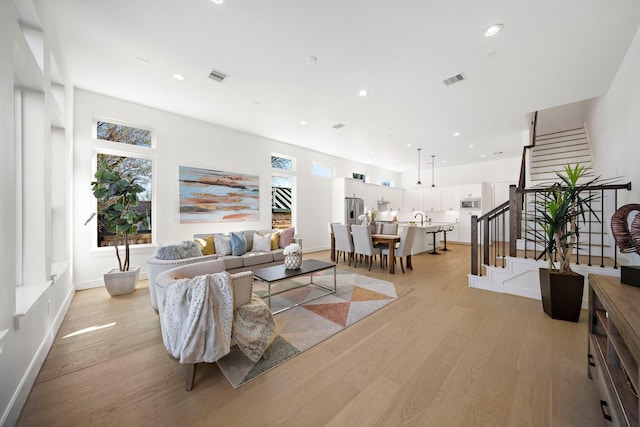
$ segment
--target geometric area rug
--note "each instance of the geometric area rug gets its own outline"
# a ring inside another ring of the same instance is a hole
[[[312,285],[294,289],[272,297],[272,306],[274,310],[283,305],[289,306],[300,303],[301,305],[274,315],[276,327],[270,343],[265,353],[265,357],[254,363],[240,351],[237,346],[233,346],[230,353],[216,362],[227,379],[234,388],[238,388],[266,372],[361,320],[413,290],[407,287],[398,287],[390,282],[339,270],[336,270],[337,292],[311,301],[304,302],[317,296],[322,295],[325,291]],[[313,275],[313,282],[333,289],[333,270],[326,270]],[[272,285],[272,293],[309,282],[309,275]],[[253,292],[260,296],[266,295],[266,291],[261,282],[255,280]]]

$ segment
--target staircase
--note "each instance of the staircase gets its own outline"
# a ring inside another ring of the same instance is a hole
[[[535,143],[531,150],[530,157],[530,182],[532,187],[544,186],[550,182],[559,181],[556,172],[561,172],[566,164],[579,164],[592,168],[592,162],[590,146],[586,129],[583,127],[553,132],[534,136]],[[598,217],[590,215],[585,222],[579,224],[581,231],[579,243],[574,253],[585,253],[582,248],[591,248],[594,255],[609,257],[613,257],[613,248],[611,244],[609,219],[615,210],[610,195],[602,195],[594,200],[591,207]],[[531,212],[535,209],[533,200],[529,198],[525,210]],[[530,223],[523,219],[523,231],[534,226]],[[588,180],[594,177],[593,171],[584,175],[584,179]],[[523,239],[518,240],[518,249],[523,249],[525,245]]]
[[[524,147],[519,188],[511,187],[510,200],[478,218],[472,218],[470,287],[540,299],[538,268],[548,266],[546,261],[534,261],[543,249],[533,234],[526,231],[538,226],[533,219],[537,199],[541,188],[559,180],[556,172],[562,172],[567,164],[579,164],[589,167],[593,166],[587,132],[584,127],[536,135],[537,114],[533,115],[531,145]],[[589,190],[597,199],[591,204],[595,214],[587,215],[585,224],[580,223],[580,237],[571,269],[584,275],[591,273],[618,275],[616,251],[610,232],[610,218],[617,208],[617,191],[631,189],[629,184],[597,185]],[[595,176],[592,171],[583,178],[589,181]],[[527,162],[530,174],[527,178],[526,168]],[[530,151],[526,162],[526,150]]]
[[[591,206],[593,213],[587,213],[584,222],[580,219],[577,224],[580,232],[579,239],[573,253],[581,255],[589,255],[598,259],[597,264],[601,264],[601,257],[610,258],[614,257],[614,247],[611,232],[610,219],[615,211],[614,194],[607,192],[602,193],[596,190]],[[517,250],[531,250],[535,259],[535,253],[543,250],[543,244],[538,242],[532,230],[540,230],[539,226],[531,219],[536,209],[534,197],[524,197],[523,215],[521,221],[522,237],[517,242]]]
[[[574,164],[579,163],[586,166],[591,167],[592,162],[589,143],[586,131],[584,127],[539,135],[535,136],[535,146],[531,149],[530,158],[530,178],[532,183],[542,183],[557,180],[556,171],[561,171],[565,165],[569,163]]]

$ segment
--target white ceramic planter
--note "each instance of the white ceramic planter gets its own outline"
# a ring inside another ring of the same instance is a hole
[[[134,290],[139,276],[140,266],[135,266],[128,271],[122,272],[117,269],[113,269],[103,275],[106,288],[110,295],[113,296],[128,294],[132,293]]]

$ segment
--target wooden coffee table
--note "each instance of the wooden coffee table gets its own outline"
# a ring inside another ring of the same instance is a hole
[[[267,304],[271,310],[271,297],[286,292],[306,286],[313,286],[328,291],[321,295],[290,306],[273,311],[273,315],[322,297],[336,292],[337,288],[336,279],[336,264],[331,262],[327,262],[311,259],[309,260],[303,260],[300,268],[292,270],[285,269],[284,265],[280,265],[253,270],[254,277],[267,285],[267,295],[261,298],[267,298]],[[276,292],[272,292],[272,285],[281,281],[302,276],[307,274],[310,274],[310,282],[305,284],[300,284],[299,286],[291,287]],[[333,289],[313,282],[313,273],[329,269],[333,267]]]

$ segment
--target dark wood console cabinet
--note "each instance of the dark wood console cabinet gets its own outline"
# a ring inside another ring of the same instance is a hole
[[[639,402],[638,395],[640,351],[640,288],[620,284],[620,278],[608,276],[589,274],[589,330],[588,375],[597,385],[603,417],[613,426],[639,426]]]

